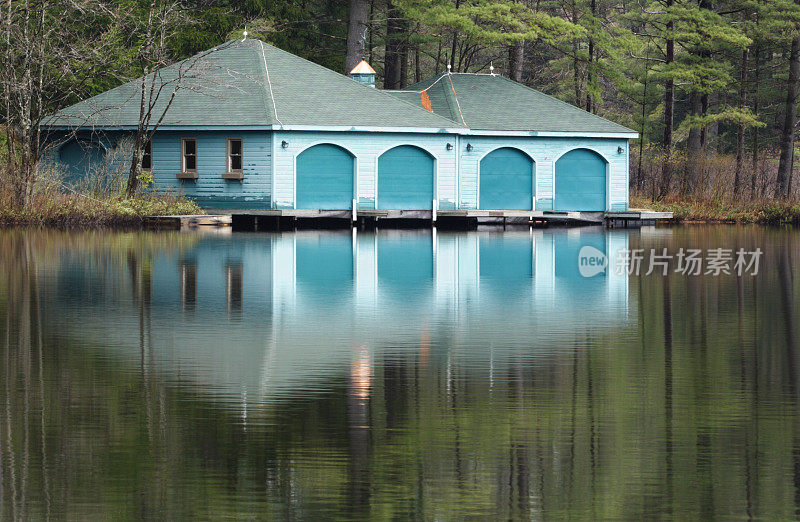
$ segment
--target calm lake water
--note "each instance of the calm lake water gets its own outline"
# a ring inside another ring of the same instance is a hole
[[[800,413],[798,333],[800,233],[792,230],[732,227],[699,227],[608,232],[598,228],[455,233],[424,231],[305,231],[274,234],[0,232],[0,519],[61,518],[428,518],[432,519],[565,517],[794,518],[800,511]],[[613,267],[590,278],[580,276],[577,253],[587,244],[609,256],[618,249],[762,248],[759,275],[622,275]]]

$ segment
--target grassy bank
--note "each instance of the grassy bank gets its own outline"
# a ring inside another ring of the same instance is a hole
[[[687,223],[747,223],[771,225],[800,225],[800,201],[781,201],[769,200],[737,201],[725,199],[710,199],[687,197],[669,197],[658,201],[648,198],[631,196],[630,208],[647,208],[658,211],[666,211],[673,212],[676,221]]]
[[[21,210],[14,207],[8,198],[0,198],[0,226],[18,225],[64,227],[140,227],[145,216],[155,215],[198,214],[204,213],[195,203],[183,197],[168,194],[148,193],[138,195],[134,198],[126,199],[120,196],[112,196],[101,199],[94,196],[79,194],[56,194],[50,193],[36,195],[27,207]]]

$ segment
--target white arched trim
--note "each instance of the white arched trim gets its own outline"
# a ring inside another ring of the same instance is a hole
[[[304,147],[295,154],[295,158],[300,155],[307,150],[320,145],[330,145],[341,149],[345,151],[349,154],[354,158],[356,158],[356,154],[346,147],[339,144],[328,141],[318,141],[320,142],[315,142]]]
[[[566,150],[554,158],[553,162],[554,164],[565,155],[571,152],[578,150],[585,150],[593,153],[597,155],[603,159],[607,165],[610,165],[610,161],[605,155],[598,151],[594,149],[587,147],[583,146],[579,146]]]
[[[500,145],[494,148],[493,148],[481,155],[478,159],[478,164],[487,156],[498,150],[503,149],[512,149],[517,151],[521,153],[527,157],[535,164],[537,161],[532,155],[522,148],[511,145]]]
[[[403,147],[411,147],[422,150],[424,152],[428,155],[435,160],[437,159],[436,155],[424,147],[416,144],[404,143],[400,143],[388,147],[380,151],[377,155],[378,158],[390,151],[396,148]]]

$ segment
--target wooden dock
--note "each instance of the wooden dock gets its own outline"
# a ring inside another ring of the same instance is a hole
[[[421,210],[312,210],[303,209],[246,210],[214,210],[206,215],[174,216],[152,216],[145,219],[145,228],[153,229],[189,230],[204,227],[230,227],[238,231],[256,231],[283,230],[297,228],[339,228],[356,226],[363,228],[386,227],[428,227],[434,225],[441,228],[470,229],[480,225],[573,226],[597,225],[612,228],[635,228],[652,225],[659,221],[672,220],[672,212],[656,212],[645,209],[631,209],[627,211],[601,212],[560,211],[478,210],[470,209],[439,211]]]
[[[195,229],[199,227],[230,227],[232,223],[232,216],[229,214],[207,214],[205,215],[179,215],[149,216],[144,218],[144,227],[147,229],[182,230]]]

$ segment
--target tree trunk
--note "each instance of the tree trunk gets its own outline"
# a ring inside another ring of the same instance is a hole
[[[350,0],[349,19],[345,68],[345,74],[349,74],[352,69],[365,57],[366,39],[366,34],[368,7],[367,0]]]
[[[399,76],[397,84],[400,89],[407,87],[409,56],[409,29],[407,21],[401,19],[400,24],[401,33],[405,36],[401,42],[398,54],[399,62]]]
[[[750,184],[751,192],[751,198],[755,199],[757,192],[758,154],[759,156],[759,135],[758,126],[752,127],[752,164]],[[760,71],[760,46],[756,44],[754,50],[755,65],[754,69],[753,88],[753,115],[758,118],[759,111],[759,93]]]
[[[370,63],[374,62],[374,33],[372,23],[375,6],[375,0],[370,0],[369,6],[368,19],[367,18],[368,26],[368,30],[367,47],[366,54]]]
[[[697,188],[702,162],[702,150],[703,146],[702,131],[700,127],[692,126],[689,131],[687,143],[687,172],[686,183],[684,189],[684,193],[693,195]],[[702,99],[701,94],[693,91],[690,95],[690,113],[692,117],[698,117],[702,116]]]
[[[397,89],[399,86],[399,77],[400,73],[399,60],[399,42],[401,37],[397,22],[399,15],[398,11],[390,1],[387,8],[387,17],[386,38],[384,72],[384,89]]]
[[[700,127],[701,145],[701,149],[703,154],[707,153],[712,137],[716,137],[717,131],[717,127],[714,123],[707,125],[705,124]],[[709,114],[710,105],[712,101],[716,102],[718,100],[712,100],[710,95],[704,92],[701,96],[701,109],[700,116],[704,117]]]
[[[787,195],[791,195],[792,193],[793,168],[794,162],[794,152],[796,144],[797,143],[793,143],[792,152],[791,162],[791,166],[789,170],[789,174],[787,188]]]
[[[674,91],[674,80],[669,76],[665,82],[664,111],[664,129],[663,133],[662,146],[664,154],[664,161],[662,167],[662,177],[659,197],[663,199],[669,192],[672,175],[672,166],[671,162],[673,133]],[[666,54],[665,58],[666,66],[669,67],[674,61],[674,39],[669,35],[666,39]],[[674,30],[674,21],[670,20],[667,24],[667,34],[671,35]],[[667,0],[667,8],[671,8],[674,4],[674,0]]]
[[[594,40],[590,35],[588,43],[588,54],[587,77],[586,111],[590,112],[594,112],[593,95],[593,91],[596,81],[596,72],[594,69],[594,55],[595,45]],[[596,0],[591,0],[590,7],[591,5],[591,14],[594,19],[596,13]]]
[[[643,184],[642,176],[643,156],[643,152],[645,136],[646,124],[647,91],[648,85],[649,72],[646,72],[643,84],[642,113],[642,119],[639,143],[639,153],[635,189],[638,190]]]
[[[781,139],[780,158],[774,196],[778,198],[788,196],[788,181],[791,174],[794,143],[794,130],[797,113],[798,82],[800,78],[800,36],[796,36],[792,39],[789,63],[789,74],[783,126],[781,133]]]
[[[415,47],[414,51],[415,71],[415,78],[414,83],[417,83],[421,81],[421,71],[420,58],[420,54],[419,43]]]
[[[745,127],[743,123],[739,123],[737,127],[736,162],[733,192],[734,198],[738,198],[740,192],[744,158],[745,136]],[[742,111],[746,106],[747,90],[748,55],[749,51],[747,47],[742,51],[741,60],[740,87],[739,94],[739,107]]]
[[[523,41],[517,41],[510,49],[510,75],[511,79],[518,83],[522,83],[524,62],[525,42]]]
[[[456,28],[453,31],[450,56],[449,62],[454,73],[456,72],[455,68],[456,64],[455,61],[455,57],[457,48],[458,32]],[[460,0],[455,0],[455,9],[459,9],[460,5]]]
[[[136,134],[131,162],[126,190],[126,196],[129,198],[133,196],[138,188],[139,177],[141,173],[141,167],[144,145],[144,140],[143,133],[140,129]]]

